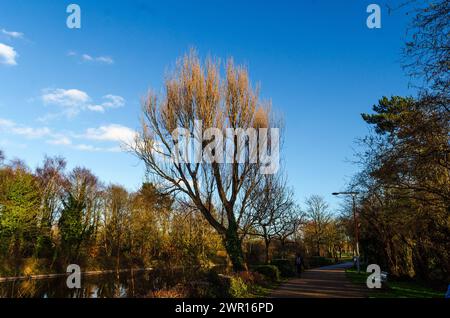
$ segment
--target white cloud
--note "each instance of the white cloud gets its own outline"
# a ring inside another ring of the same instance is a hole
[[[42,96],[42,100],[47,104],[54,104],[63,106],[68,107],[78,106],[87,103],[90,99],[89,95],[83,91],[76,89],[54,89],[52,90],[45,90],[45,92]]]
[[[125,100],[123,97],[115,95],[109,94],[104,96],[103,97],[104,101],[100,104],[96,105],[89,105],[88,108],[93,111],[102,112],[109,108],[114,109],[112,108],[117,108],[121,107],[125,105]]]
[[[83,60],[88,61],[93,61],[94,59],[94,58],[87,54],[83,54],[82,57]]]
[[[41,98],[45,105],[56,105],[63,108],[63,114],[70,118],[76,116],[80,111],[87,110],[98,112],[105,112],[106,109],[118,108],[125,105],[125,99],[120,96],[110,94],[103,96],[103,102],[98,104],[92,103],[92,99],[86,92],[76,89],[48,89],[44,90]],[[40,118],[42,121],[48,120],[57,117],[54,113]]]
[[[8,31],[4,29],[1,29],[1,33],[9,37],[14,38],[23,38],[24,36],[25,35],[21,32],[13,31]]]
[[[72,144],[72,143],[71,139],[66,136],[62,135],[58,136],[54,136],[53,139],[47,141],[47,143],[54,145],[63,145],[67,146]]]
[[[43,137],[51,135],[51,130],[47,127],[36,128],[19,125],[12,121],[5,119],[0,118],[0,130],[2,130],[16,135],[20,135],[30,139],[42,138]]]
[[[96,112],[104,112],[105,110],[103,106],[99,105],[89,105],[87,106],[89,110]]]
[[[98,62],[106,64],[114,64],[114,60],[111,57],[107,56],[99,56],[101,57],[97,57],[95,60]]]
[[[78,144],[74,146],[74,148],[79,150],[86,151],[96,151],[96,148],[94,146],[85,144]]]
[[[0,118],[0,128],[9,128],[14,126],[15,124],[14,122],[9,120]]]
[[[41,138],[45,136],[49,136],[51,134],[51,130],[49,128],[45,127],[41,128],[25,127],[18,126],[13,128],[12,131],[16,134],[24,136],[28,138]]]
[[[17,52],[15,51],[13,47],[0,43],[0,64],[4,64],[13,66],[17,65],[17,61],[16,60],[18,56]]]
[[[100,56],[96,57],[89,54],[84,53],[79,55],[79,58],[82,62],[86,62],[102,64],[107,64],[109,65],[114,64],[114,60],[112,57],[108,56]],[[75,51],[69,51],[67,55],[71,57],[77,57],[78,55]]]
[[[114,124],[107,125],[96,128],[87,128],[84,134],[77,134],[70,131],[60,132],[54,131],[47,127],[32,127],[18,124],[8,119],[0,118],[0,132],[24,137],[28,139],[44,139],[46,143],[57,146],[63,146],[82,151],[97,152],[119,152],[124,150],[120,147],[133,142],[136,132],[125,126]],[[100,146],[80,142],[75,144],[73,140],[81,141],[82,140],[95,142],[100,144]],[[109,143],[113,146],[104,146],[105,143]]]
[[[136,135],[135,131],[125,126],[114,124],[109,124],[111,125],[101,126],[97,128],[88,128],[83,136],[87,139],[101,141],[113,141],[121,143],[129,144],[133,142]]]
[[[73,117],[78,114],[81,110],[85,109],[90,100],[89,95],[83,91],[76,89],[46,89],[41,97],[44,104],[51,105],[56,105],[61,107],[64,109],[63,112],[68,118]]]
[[[92,145],[86,144],[78,144],[73,146],[73,148],[81,151],[94,152],[120,152],[122,151],[120,147],[107,147],[109,148],[103,147],[97,147]]]
[[[121,107],[125,105],[125,100],[123,97],[115,95],[109,94],[102,97],[106,100],[103,104],[104,107],[109,108],[117,108]]]

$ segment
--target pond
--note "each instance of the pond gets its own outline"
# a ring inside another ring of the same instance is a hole
[[[151,297],[152,291],[168,288],[175,286],[181,276],[159,270],[148,270],[144,271],[131,271],[116,273],[112,273],[93,275],[83,275],[81,279],[81,288],[77,289],[69,289],[66,284],[66,277],[62,276],[54,278],[27,280],[20,280],[4,282],[0,282],[0,298],[88,298]]]

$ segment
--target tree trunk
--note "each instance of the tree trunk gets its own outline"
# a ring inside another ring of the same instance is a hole
[[[319,240],[317,240],[316,245],[317,252],[317,256],[321,257],[320,256],[320,244]]]
[[[269,250],[271,241],[269,239],[265,239],[265,263],[268,264],[269,264]]]
[[[234,273],[235,272],[246,271],[247,269],[244,259],[243,254],[241,241],[238,234],[236,225],[230,224],[226,232],[224,239],[224,244],[229,257],[232,263]]]
[[[287,244],[285,240],[286,239],[281,239],[280,242],[281,255],[281,259],[285,259],[286,257],[286,244]]]

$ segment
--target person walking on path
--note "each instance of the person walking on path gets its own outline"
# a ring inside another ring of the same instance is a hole
[[[295,262],[297,274],[298,277],[301,277],[302,263],[302,259],[300,253],[298,253],[296,257]]]

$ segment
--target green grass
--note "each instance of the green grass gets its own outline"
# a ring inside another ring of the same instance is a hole
[[[444,298],[445,294],[445,291],[439,291],[426,287],[419,283],[414,281],[397,281],[391,280],[381,289],[373,289],[369,290],[369,297],[372,298]],[[355,284],[361,284],[365,286],[367,278],[370,273],[362,271],[358,274],[355,269],[348,269],[346,272],[347,277]]]
[[[268,283],[268,284],[264,286],[258,285],[252,285],[250,288],[248,296],[250,298],[265,298],[269,296],[275,289],[279,288],[281,284],[289,280],[286,278],[282,278],[280,281],[272,283]]]

